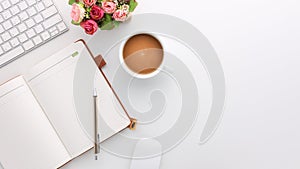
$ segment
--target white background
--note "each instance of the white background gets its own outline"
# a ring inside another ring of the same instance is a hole
[[[162,157],[161,168],[228,169],[296,169],[300,168],[299,158],[300,154],[300,113],[299,102],[300,92],[298,88],[300,84],[299,74],[300,70],[300,10],[299,12],[300,2],[295,0],[199,0],[183,1],[175,0],[145,0],[139,1],[139,5],[135,13],[162,13],[176,16],[193,24],[207,37],[217,52],[224,69],[227,86],[227,103],[222,121],[214,136],[205,144],[200,146],[196,144],[200,136],[199,132],[193,131],[186,142]],[[84,35],[81,29],[70,24],[70,31],[44,46],[0,70],[0,83],[27,70],[33,65],[68,44],[79,38],[89,39],[91,37]],[[106,168],[129,168],[131,162],[126,159],[121,159],[105,153],[102,157],[105,162],[100,165]],[[63,14],[65,20],[70,23],[69,13],[70,9],[66,0],[54,0]],[[88,165],[78,159],[65,168],[81,168]]]

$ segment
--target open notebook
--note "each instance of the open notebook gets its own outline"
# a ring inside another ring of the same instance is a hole
[[[95,86],[99,95],[99,130],[101,137],[101,142],[130,125],[130,120],[118,103],[113,92],[85,47],[81,41],[73,44],[56,54],[48,58],[35,66],[27,73],[10,80],[0,86],[0,162],[5,169],[53,169],[58,168],[77,156],[94,147],[93,125],[93,90]]]

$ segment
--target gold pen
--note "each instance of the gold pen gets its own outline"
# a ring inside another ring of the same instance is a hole
[[[95,134],[94,132],[95,137],[94,140],[95,138],[95,154],[98,154],[100,151],[100,144],[99,146],[100,140],[100,136],[98,132],[98,103],[97,105],[98,101],[97,97],[98,97],[96,89],[94,89],[93,97],[94,99],[94,113],[95,127],[94,125],[95,129]]]

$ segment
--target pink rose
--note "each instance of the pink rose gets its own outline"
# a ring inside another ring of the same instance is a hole
[[[85,11],[85,9],[81,6],[79,4],[75,4],[75,2],[72,6],[71,16],[72,20],[76,23],[80,23],[84,17]]]
[[[83,0],[84,4],[89,7],[96,4],[96,0]]]
[[[99,6],[95,5],[93,6],[92,7],[90,13],[90,15],[92,19],[97,21],[103,18],[104,14],[104,12]]]
[[[79,25],[85,30],[85,31],[87,34],[92,35],[98,30],[98,24],[93,20],[88,20],[83,22]]]
[[[113,14],[113,18],[117,21],[122,21],[122,22],[126,20],[127,15],[125,11],[121,10],[116,10]]]
[[[102,2],[102,7],[105,12],[109,14],[114,13],[116,9],[116,4],[113,2]]]

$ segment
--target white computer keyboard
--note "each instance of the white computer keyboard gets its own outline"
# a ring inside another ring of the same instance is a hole
[[[60,35],[68,30],[52,0],[0,0],[0,68],[28,52]]]

